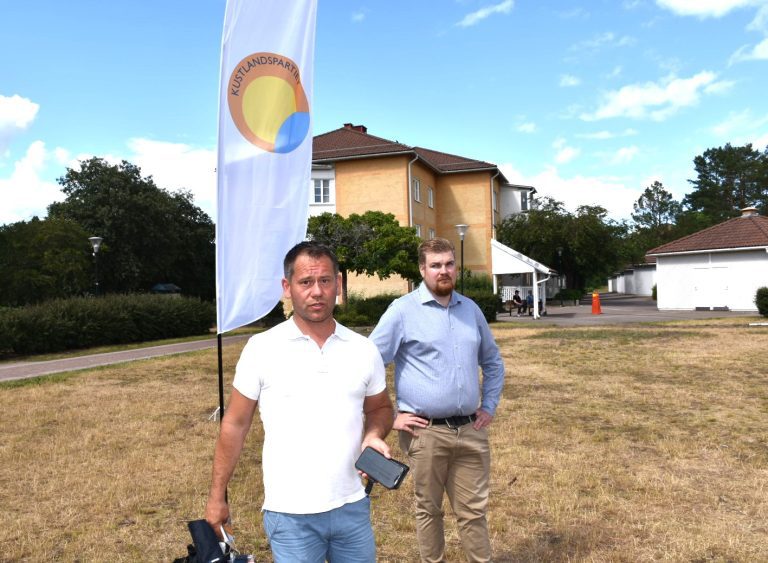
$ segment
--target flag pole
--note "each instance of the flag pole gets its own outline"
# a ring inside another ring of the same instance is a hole
[[[219,400],[219,417],[220,425],[223,418],[224,412],[224,396],[223,373],[222,337],[221,333],[217,333],[217,342],[218,364],[218,378]]]

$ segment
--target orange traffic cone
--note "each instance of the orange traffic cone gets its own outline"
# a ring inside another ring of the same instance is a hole
[[[600,302],[599,293],[595,291],[595,292],[592,293],[592,314],[602,314]]]

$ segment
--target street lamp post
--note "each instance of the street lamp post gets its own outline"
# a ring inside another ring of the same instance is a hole
[[[563,304],[563,296],[562,289],[563,291],[562,282],[562,255],[563,249],[560,245],[556,248],[558,256],[558,287],[560,296],[561,306],[562,308]]]
[[[95,295],[98,296],[99,294],[98,263],[97,255],[101,244],[104,238],[95,236],[88,239],[91,244],[93,249],[94,265],[95,292]]]
[[[460,238],[460,269],[460,283],[461,293],[464,294],[464,241],[469,225],[465,224],[456,224],[455,227]]]

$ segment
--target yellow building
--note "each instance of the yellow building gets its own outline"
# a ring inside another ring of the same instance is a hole
[[[464,267],[473,272],[488,274],[492,271],[491,241],[494,237],[495,225],[509,215],[527,210],[534,188],[510,184],[495,164],[417,147],[412,147],[368,134],[366,126],[347,123],[341,128],[313,138],[313,160],[310,199],[310,216],[326,212],[337,213],[345,217],[353,213],[361,214],[371,210],[393,214],[401,225],[415,227],[418,235],[424,239],[442,237],[454,242],[459,260],[460,241],[456,225],[463,224],[469,226],[464,241]],[[349,276],[349,290],[362,294],[402,293],[408,290],[408,283],[396,276],[381,282],[377,277]]]

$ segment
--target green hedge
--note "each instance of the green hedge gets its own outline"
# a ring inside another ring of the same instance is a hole
[[[553,302],[555,300],[571,301],[578,302],[585,293],[580,289],[562,289],[552,298]]]
[[[398,296],[394,294],[382,294],[369,297],[361,297],[354,295],[349,295],[347,305],[343,307],[336,305],[334,312],[334,316],[337,321],[346,326],[352,327],[367,326],[374,326],[389,306]]]
[[[768,317],[768,287],[760,287],[756,292],[755,300],[754,300],[759,312],[762,316]]]
[[[492,293],[492,291],[466,291],[465,295],[474,301],[480,308],[486,320],[490,323],[496,321],[498,312],[503,310],[502,307],[501,296]]]
[[[37,305],[0,310],[0,350],[20,354],[47,353],[79,348],[179,337],[208,333],[215,322],[215,309],[214,304],[191,298],[150,295],[111,295],[97,298],[76,298],[53,300]]]

